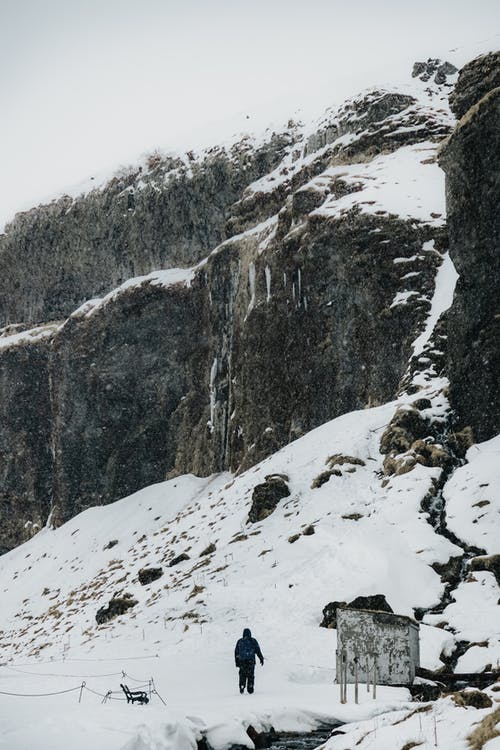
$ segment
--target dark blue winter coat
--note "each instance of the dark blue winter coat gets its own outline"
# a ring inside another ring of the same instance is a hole
[[[252,637],[250,629],[245,628],[243,632],[243,636],[237,641],[235,649],[235,660],[236,666],[239,666],[241,661],[250,661],[255,665],[255,656],[257,655],[262,665],[263,664],[264,658],[262,654],[258,643],[256,639]]]

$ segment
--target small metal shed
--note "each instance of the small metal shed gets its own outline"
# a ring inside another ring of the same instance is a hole
[[[340,607],[337,611],[337,682],[341,682],[340,675],[343,667],[345,683],[354,683],[357,679],[361,682],[368,681],[384,685],[409,685],[414,683],[416,668],[420,666],[419,639],[419,624],[410,617],[378,611],[358,610]]]

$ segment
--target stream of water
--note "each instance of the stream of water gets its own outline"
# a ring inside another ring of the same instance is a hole
[[[326,742],[332,733],[340,725],[324,727],[307,733],[297,733],[291,732],[277,733],[272,740],[271,750],[313,750]]]

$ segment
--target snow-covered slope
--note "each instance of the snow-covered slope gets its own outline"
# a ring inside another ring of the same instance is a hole
[[[382,458],[378,442],[397,405],[391,404],[342,416],[301,438],[241,476],[221,475],[202,480],[188,475],[150,487],[112,505],[89,509],[58,529],[46,528],[27,543],[1,558],[2,602],[2,660],[0,690],[5,693],[40,694],[85,686],[101,695],[119,690],[123,670],[132,686],[153,678],[157,690],[167,704],[165,708],[155,693],[148,708],[129,707],[114,700],[101,707],[101,697],[85,689],[78,705],[78,690],[60,696],[28,697],[1,695],[0,732],[11,750],[30,747],[50,748],[81,747],[91,739],[95,749],[189,747],[202,728],[213,747],[246,742],[245,726],[305,729],[321,720],[349,720],[372,717],[409,699],[405,691],[385,687],[374,702],[365,695],[361,706],[341,706],[334,678],[335,631],[318,628],[325,603],[383,592],[395,611],[413,616],[414,608],[430,608],[439,603],[445,587],[431,565],[461,553],[461,549],[434,530],[420,505],[442,470],[420,466],[382,486]],[[463,583],[441,617],[441,627],[421,626],[422,665],[432,670],[440,666],[440,651],[452,652],[455,638],[488,640],[490,661],[497,654],[496,583],[492,573],[475,574],[476,583]],[[257,674],[257,695],[237,698],[232,648],[243,627],[250,625],[260,642],[267,662]],[[248,523],[253,487],[275,474],[285,475],[291,492],[264,521]],[[444,491],[451,509],[459,501],[462,473],[469,471],[476,482],[487,476],[492,458],[500,455],[499,441],[470,449],[490,457],[485,469],[477,459],[456,472]],[[127,593],[138,602],[126,613],[100,626],[94,615],[114,595]],[[336,453],[362,461],[340,465],[341,471],[319,487],[311,487]],[[491,538],[498,523],[498,493],[491,493],[489,522],[483,520],[480,542]],[[468,539],[474,519],[455,510],[454,532]],[[138,583],[139,569],[162,566],[164,575],[147,586]],[[468,669],[482,668],[484,659],[469,659]],[[170,565],[183,552],[189,558]]]

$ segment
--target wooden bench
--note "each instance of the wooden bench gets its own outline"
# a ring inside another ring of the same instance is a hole
[[[149,703],[149,699],[146,692],[142,691],[131,691],[126,684],[119,684],[125,694],[128,703],[133,703],[137,702],[141,704],[145,704]]]

